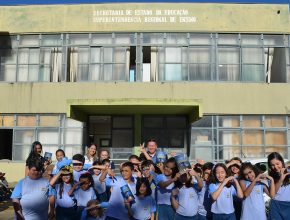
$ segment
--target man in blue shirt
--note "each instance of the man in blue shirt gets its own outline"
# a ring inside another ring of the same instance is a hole
[[[141,145],[141,152],[140,157],[141,161],[147,160],[151,160],[155,163],[156,163],[157,157],[156,158],[157,154],[156,156],[157,148],[157,141],[153,139],[151,139],[147,141],[147,152],[146,149],[145,150],[144,145]]]
[[[48,212],[50,203],[48,198],[53,194],[50,190],[49,185],[49,181],[42,177],[43,164],[41,160],[35,159],[37,160],[32,160],[28,161],[28,174],[25,178],[20,180],[16,185],[12,193],[11,197],[13,205],[17,219],[42,220],[48,220]],[[51,206],[50,212],[51,216],[54,210]]]

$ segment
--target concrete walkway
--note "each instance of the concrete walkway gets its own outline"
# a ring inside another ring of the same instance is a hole
[[[13,220],[14,218],[14,212],[13,207],[11,201],[12,200],[8,200],[6,201],[1,201],[0,204],[0,219],[7,220]]]

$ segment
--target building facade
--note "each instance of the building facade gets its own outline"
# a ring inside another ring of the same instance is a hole
[[[231,1],[231,3],[189,2],[182,3],[158,2],[142,3],[138,2],[90,1],[74,1],[46,2],[37,6],[28,1],[16,1],[15,5],[0,5],[0,141],[0,158],[5,170],[17,169],[17,178],[25,173],[22,168],[33,141],[38,140],[43,144],[44,151],[53,152],[59,148],[64,149],[68,156],[84,151],[86,145],[94,141],[99,147],[110,149],[112,159],[123,159],[136,150],[138,145],[149,138],[155,138],[163,150],[187,153],[191,160],[202,158],[206,160],[221,161],[236,156],[244,158],[265,158],[271,151],[277,151],[290,160],[290,85],[290,32],[289,1],[263,1],[246,4],[241,1]]]

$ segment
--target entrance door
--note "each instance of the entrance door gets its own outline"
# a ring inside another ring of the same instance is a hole
[[[105,148],[104,149],[109,149],[111,158],[117,159],[118,158],[123,159],[127,158],[132,154],[132,150],[134,145],[134,117],[130,115],[114,116],[116,115],[100,115],[96,116],[89,116],[89,139],[91,143],[95,143],[99,149]]]
[[[189,131],[188,120],[186,116],[178,115],[179,116],[169,115],[143,115],[142,120],[142,140],[154,139],[157,141],[159,148],[164,148],[168,150],[173,149],[176,151],[181,151],[185,153],[188,151],[189,145]]]

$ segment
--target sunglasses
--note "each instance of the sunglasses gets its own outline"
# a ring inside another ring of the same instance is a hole
[[[81,163],[73,163],[73,166],[83,166],[83,164]]]

